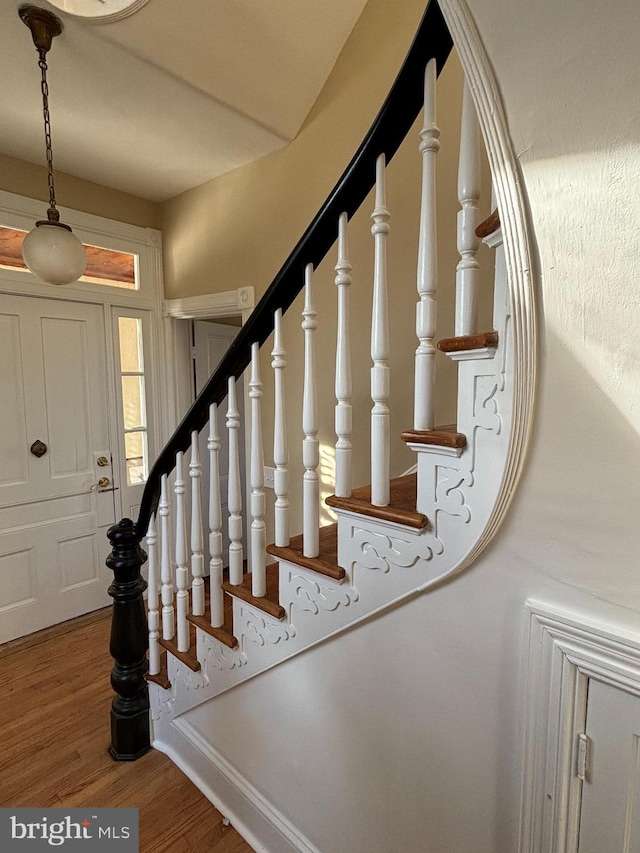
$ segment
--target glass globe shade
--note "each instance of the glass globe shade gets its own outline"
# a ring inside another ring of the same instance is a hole
[[[30,271],[45,283],[56,285],[62,285],[74,282],[84,273],[87,263],[87,256],[83,245],[76,235],[65,225],[44,222],[37,223],[35,228],[26,235],[22,247],[22,253],[24,261]]]
[[[101,0],[97,2],[93,0],[48,0],[53,6],[70,15],[87,19],[93,22],[104,23],[118,21],[132,15],[145,5],[150,0]]]

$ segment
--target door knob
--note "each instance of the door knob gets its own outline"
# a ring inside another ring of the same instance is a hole
[[[98,482],[94,484],[90,487],[90,490],[99,489],[104,489],[110,486],[111,481],[108,477],[104,476],[99,478]]]
[[[47,451],[47,446],[45,443],[38,439],[31,445],[30,450],[31,453],[38,458],[43,456]]]

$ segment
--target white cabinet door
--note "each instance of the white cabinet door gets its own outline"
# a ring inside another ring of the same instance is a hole
[[[102,306],[21,296],[0,295],[0,454],[0,643],[109,604],[107,588],[112,576],[103,563],[108,550],[106,527],[115,521],[111,459],[108,430],[104,319]],[[30,450],[36,440],[46,445],[46,452],[39,457]],[[94,486],[102,476],[110,482],[101,490]]]
[[[586,733],[589,739],[591,755],[586,779],[583,784],[578,853],[640,853],[640,697],[591,678],[589,684]]]

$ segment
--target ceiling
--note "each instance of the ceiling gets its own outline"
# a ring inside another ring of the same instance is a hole
[[[131,17],[111,23],[97,23],[72,17],[40,1],[37,5],[56,11],[65,28],[48,53],[51,120],[55,169],[158,202],[274,151],[294,138],[322,88],[367,0],[151,0]],[[0,153],[44,165],[44,139],[38,58],[30,33],[16,13],[23,0],[4,0],[0,5]]]

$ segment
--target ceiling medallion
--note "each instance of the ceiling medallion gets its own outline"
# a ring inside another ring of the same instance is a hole
[[[48,0],[49,3],[61,11],[73,16],[99,23],[107,23],[119,21],[135,13],[146,4],[149,0]]]

